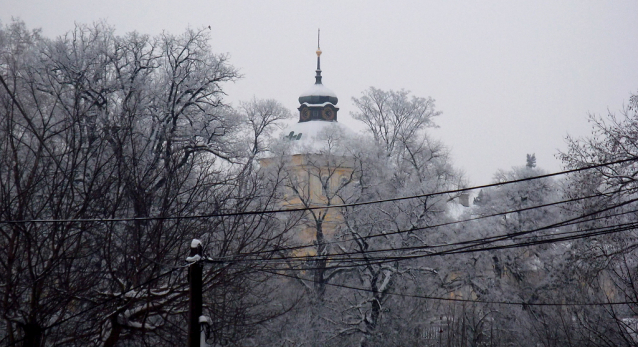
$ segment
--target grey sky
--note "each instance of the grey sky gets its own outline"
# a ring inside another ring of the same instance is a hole
[[[314,82],[316,31],[321,28],[323,82],[340,97],[340,121],[350,124],[351,98],[370,86],[385,89],[407,89],[417,96],[432,96],[443,113],[436,122],[441,126],[430,132],[451,148],[456,167],[464,169],[472,185],[487,183],[496,170],[525,164],[525,153],[536,153],[538,166],[550,171],[560,170],[560,164],[554,157],[558,149],[564,149],[565,134],[580,136],[589,134],[588,113],[605,114],[607,110],[618,111],[638,87],[638,1],[412,1],[178,1],[0,0],[0,20],[6,24],[12,16],[22,18],[30,28],[41,27],[45,36],[53,37],[72,29],[74,22],[90,23],[104,18],[120,35],[133,30],[154,35],[164,30],[177,34],[189,26],[193,28],[212,27],[212,45],[215,52],[229,52],[232,64],[240,69],[245,78],[226,88],[231,102],[256,98],[275,98],[296,113],[298,95]]]

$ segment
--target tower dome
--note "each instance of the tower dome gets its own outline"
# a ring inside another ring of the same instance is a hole
[[[317,66],[315,80],[315,84],[299,96],[299,121],[290,125],[283,131],[281,139],[290,146],[290,153],[296,154],[321,153],[325,151],[327,142],[331,142],[333,145],[337,142],[344,144],[355,138],[357,135],[344,124],[337,122],[337,113],[339,109],[336,105],[338,101],[336,94],[322,84],[322,79],[320,65],[321,50],[318,47],[317,54]],[[332,152],[338,148],[332,148]],[[339,145],[335,147],[343,147]]]
[[[316,83],[301,94],[298,99],[300,104],[305,104],[303,103],[312,104],[320,104],[328,102],[334,105],[338,104],[338,99],[335,93],[331,90],[326,87],[321,83]]]

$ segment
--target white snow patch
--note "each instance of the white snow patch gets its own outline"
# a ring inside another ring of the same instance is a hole
[[[391,278],[394,274],[394,271],[390,270],[386,271],[385,272],[385,277],[382,283],[379,287],[379,292],[384,292],[387,288],[390,282]]]
[[[162,296],[166,295],[170,293],[170,289],[166,288],[162,290],[155,290],[151,289],[150,293],[153,295],[158,296]]]
[[[448,215],[452,218],[456,220],[460,219],[460,218],[467,209],[468,208],[464,206],[455,200],[453,200],[448,202]]]
[[[543,264],[541,260],[536,256],[533,256],[528,262],[526,268],[530,270],[531,271],[536,271],[540,270],[543,266]]]
[[[328,102],[326,102],[318,104],[312,104],[305,102],[301,104],[310,107],[323,107],[327,105],[333,105],[332,103]],[[338,109],[340,109],[336,107],[337,106],[334,106]]]
[[[124,297],[129,298],[134,298],[138,297],[138,292],[134,290],[129,290],[131,291],[126,292],[124,296]]]
[[[186,261],[189,262],[196,262],[200,260],[201,258],[201,256],[199,255],[193,255],[195,256],[190,256],[186,258]]]

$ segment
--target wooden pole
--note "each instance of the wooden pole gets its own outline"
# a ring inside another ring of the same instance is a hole
[[[189,290],[189,318],[188,341],[188,347],[200,347],[200,339],[201,329],[199,321],[199,318],[202,314],[203,298],[202,300],[203,274],[203,267],[201,261],[202,255],[202,246],[200,240],[194,239],[191,244],[190,256],[186,260],[191,263],[188,270]]]

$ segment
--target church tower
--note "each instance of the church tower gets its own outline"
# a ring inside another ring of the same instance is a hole
[[[328,207],[343,203],[341,195],[347,185],[353,182],[354,163],[352,158],[347,155],[346,146],[356,135],[343,124],[337,122],[338,108],[338,99],[335,93],[322,84],[321,51],[318,40],[316,73],[314,84],[299,96],[299,119],[284,130],[280,139],[285,150],[283,156],[259,159],[263,167],[282,165],[284,174],[284,199],[283,206],[291,208],[315,208]],[[324,210],[314,210],[308,211],[303,223],[297,228],[293,238],[300,244],[315,244],[317,248],[313,250],[308,249],[300,250],[298,255],[323,253],[326,248],[325,242],[333,237],[343,219],[338,209],[328,208]]]
[[[320,121],[334,122],[337,121],[337,115],[339,108],[337,107],[338,99],[334,92],[333,92],[322,84],[322,80],[320,62],[322,52],[320,49],[318,34],[318,47],[316,52],[317,56],[317,66],[315,80],[315,84],[299,96],[299,122]]]

